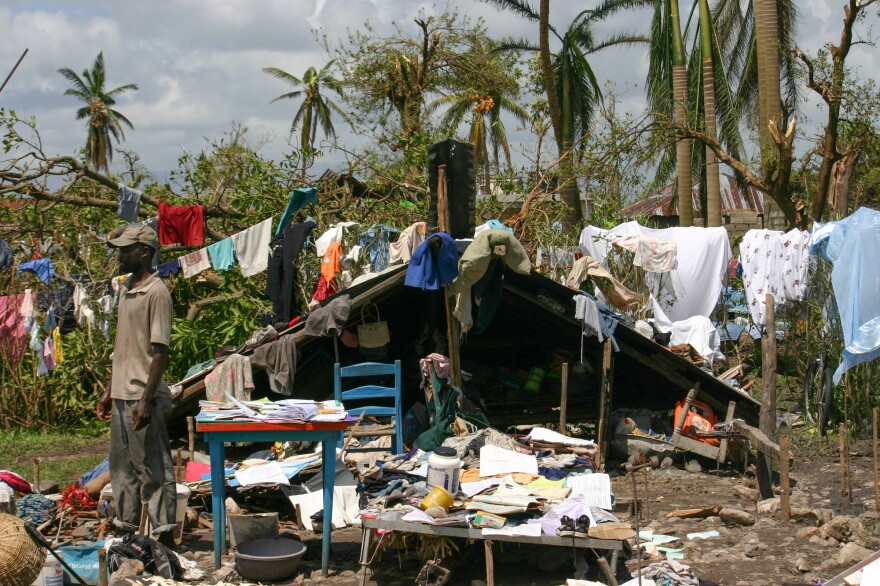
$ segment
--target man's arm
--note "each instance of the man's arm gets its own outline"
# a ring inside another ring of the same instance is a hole
[[[96,415],[99,420],[106,421],[111,418],[112,403],[111,392],[112,377],[108,381],[102,394],[98,400],[96,407]]]
[[[169,350],[167,345],[153,343],[152,348],[153,352],[147,382],[142,397],[138,402],[133,412],[133,423],[135,430],[140,430],[149,423],[151,417],[152,403],[153,396],[163,375],[169,359]]]

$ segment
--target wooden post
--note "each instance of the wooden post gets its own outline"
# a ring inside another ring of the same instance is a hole
[[[873,470],[874,486],[875,508],[878,513],[880,513],[880,467],[878,467],[878,407],[872,408],[873,422],[872,428],[873,436]]]
[[[183,472],[182,461],[182,449],[178,448],[176,455],[175,475],[177,482],[182,482],[185,477]]]
[[[450,363],[450,375],[452,387],[461,391],[460,339],[461,335],[459,322],[454,315],[453,301],[447,287],[443,286],[444,306],[447,322],[448,356]],[[449,214],[447,194],[447,188],[446,165],[438,165],[437,202],[438,228],[443,232],[449,232]]]
[[[839,452],[841,471],[841,496],[842,500],[846,496],[848,483],[847,480],[847,476],[848,472],[846,464],[845,441],[844,435],[845,435],[845,423],[839,423]]]
[[[40,486],[40,470],[41,458],[36,456],[33,460],[33,483],[34,489],[37,493],[41,493]]]
[[[568,376],[568,363],[563,363],[561,369],[561,391],[560,414],[560,427],[559,432],[566,436],[567,414],[567,398]]]
[[[614,574],[612,571],[608,562],[603,556],[597,556],[597,562],[600,569],[604,575],[610,586],[618,586],[618,583]]]
[[[597,464],[600,471],[604,471],[606,437],[608,432],[606,428],[608,424],[607,420],[609,415],[609,405],[611,402],[611,394],[613,390],[613,362],[612,347],[610,339],[605,339],[603,347],[602,375],[600,383],[600,394],[599,417],[597,436],[599,451]]]
[[[780,517],[782,521],[788,522],[790,519],[790,490],[789,467],[789,435],[781,435],[779,439],[780,457],[779,455],[780,475],[781,492],[780,501]]]
[[[763,385],[759,428],[767,437],[772,439],[776,437],[776,372],[777,362],[774,297],[768,293],[765,298],[765,308],[766,326],[765,334],[762,340],[762,379]],[[770,454],[759,452],[757,464],[757,477],[762,499],[773,498],[772,484],[772,460]]]
[[[139,523],[139,535],[146,535],[146,529],[148,521],[148,502],[142,502],[140,522]]]
[[[487,539],[484,543],[486,563],[486,574],[487,578],[486,580],[487,586],[494,586],[494,561],[492,548],[493,546],[493,542]]]
[[[103,548],[98,550],[99,572],[98,581],[99,586],[108,586],[108,580],[109,578],[107,568],[107,550]]]
[[[194,461],[195,442],[194,419],[191,415],[190,417],[187,417],[188,441],[188,453],[189,451],[188,459],[189,463]]]

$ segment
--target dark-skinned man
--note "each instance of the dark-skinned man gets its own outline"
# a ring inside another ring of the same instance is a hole
[[[120,287],[117,328],[110,380],[96,407],[98,419],[111,421],[110,476],[116,508],[115,526],[123,531],[132,532],[139,530],[142,502],[146,503],[153,536],[164,545],[173,547],[172,533],[175,528],[176,488],[166,423],[171,410],[170,389],[162,377],[168,361],[172,319],[172,302],[169,292],[152,265],[152,258],[159,245],[156,232],[146,225],[130,225],[115,237],[108,239],[108,245],[118,250],[121,274],[130,273]]]

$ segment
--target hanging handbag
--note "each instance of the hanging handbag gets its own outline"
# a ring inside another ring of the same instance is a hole
[[[381,320],[378,307],[373,303],[366,303],[361,310],[361,315],[362,323],[357,326],[357,334],[360,347],[370,349],[383,347],[390,343],[390,334],[387,322]]]

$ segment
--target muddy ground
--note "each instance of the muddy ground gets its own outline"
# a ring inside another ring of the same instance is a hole
[[[779,520],[777,512],[759,512],[755,479],[742,471],[724,467],[717,474],[713,465],[704,462],[708,469],[697,472],[692,463],[689,467],[682,454],[675,456],[674,467],[649,471],[647,500],[641,527],[681,538],[667,546],[683,548],[684,560],[698,578],[725,585],[814,584],[834,576],[880,546],[874,532],[878,517],[875,512],[872,459],[866,445],[855,445],[851,448],[852,500],[841,496],[840,467],[836,454],[801,456],[794,450],[791,503],[802,517],[786,523]],[[564,584],[566,579],[575,576],[575,559],[569,549],[495,544],[495,584],[516,586]],[[359,568],[360,529],[352,527],[333,532],[331,574],[327,579],[320,576],[320,535],[286,526],[309,546],[297,576],[283,584],[317,584],[339,585],[360,584]],[[413,585],[424,562],[413,549],[388,549],[379,553],[373,561],[367,584],[382,586]],[[469,545],[461,542],[459,554],[441,562],[453,573],[448,584],[468,586],[487,577],[482,544]],[[188,536],[180,550],[206,570],[206,581],[224,576],[228,582],[238,583],[241,579],[227,570],[214,575],[211,533],[199,529]],[[666,514],[677,509],[706,508],[716,506],[738,509],[754,515],[754,525],[725,524],[717,515],[702,519],[669,519]],[[622,503],[633,497],[631,477],[613,477],[613,493]],[[593,555],[587,550],[588,578],[603,582]],[[622,583],[635,567],[635,560],[622,560],[618,567],[618,578]],[[686,534],[715,529],[721,534],[716,538],[688,540]],[[643,478],[639,477],[638,498],[645,499]],[[231,556],[223,563],[232,565]]]

